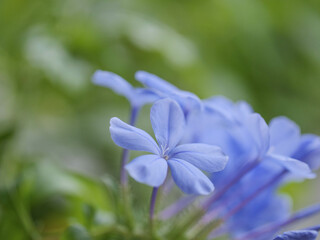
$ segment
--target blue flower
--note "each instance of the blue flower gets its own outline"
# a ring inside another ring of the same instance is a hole
[[[202,171],[213,172],[224,170],[228,159],[219,147],[207,144],[193,143],[178,145],[185,131],[185,120],[184,115],[180,107],[175,101],[168,99],[158,100],[152,107],[150,115],[152,125],[158,145],[149,134],[142,130],[129,125],[116,118],[112,118],[110,122],[110,131],[113,141],[118,145],[126,149],[149,152],[153,154],[139,156],[126,165],[126,169],[129,173],[136,181],[155,187],[162,185],[167,175],[167,170],[169,165],[173,179],[179,188],[184,192],[188,194],[208,194],[213,191],[214,187],[212,183]]]
[[[196,121],[200,117],[195,114],[191,115],[188,123],[192,124],[189,128],[193,129],[198,141],[208,144],[213,144],[222,148],[230,158],[229,163],[224,171],[214,174],[211,178],[217,187],[216,195],[221,196],[216,199],[214,193],[210,199],[215,199],[209,213],[212,212],[214,217],[221,216],[227,219],[226,224],[229,228],[229,233],[232,235],[240,234],[269,222],[280,219],[288,213],[289,206],[286,200],[275,195],[276,189],[285,177],[304,178],[311,178],[314,176],[306,163],[292,158],[292,156],[299,143],[300,132],[295,124],[282,117],[273,120],[269,127],[259,114],[255,113],[251,113],[250,107],[246,104],[242,107],[223,98],[219,97],[205,103],[205,111],[203,111],[201,117],[201,125]],[[262,212],[261,208],[268,210],[259,220],[252,222],[252,218],[257,218],[257,212]],[[284,211],[276,211],[273,215],[271,209],[278,205],[282,205]],[[233,181],[231,187],[226,187],[235,176],[241,176],[237,181]],[[240,175],[249,168],[251,170],[244,175]],[[223,196],[218,194],[224,192]],[[263,192],[259,193],[262,188]],[[230,213],[235,215],[227,215]]]
[[[141,107],[146,104],[151,103],[159,99],[159,96],[152,91],[144,88],[135,88],[129,83],[117,74],[107,71],[97,70],[94,74],[92,79],[95,84],[101,86],[109,88],[113,90],[114,92],[127,98],[130,103],[132,107]]]
[[[149,89],[153,91],[158,95],[163,98],[169,97],[173,99],[178,102],[186,116],[194,109],[200,109],[202,106],[201,100],[193,93],[186,91],[181,90],[166,81],[155,75],[144,71],[138,71],[135,75],[136,80],[140,82]]]
[[[296,152],[300,142],[300,129],[294,122],[284,117],[273,118],[269,127],[259,114],[254,113],[250,105],[242,101],[235,103],[224,97],[219,96],[207,99],[203,101],[204,109],[201,113],[197,112],[190,115],[188,123],[191,134],[189,138],[197,141],[220,146],[228,155],[232,164],[228,164],[227,169],[214,177],[217,179],[223,179],[237,171],[240,167],[253,161],[269,161],[277,165],[279,170],[284,169],[290,173],[290,176],[298,179],[305,178],[313,178],[314,176],[305,161],[308,161],[306,156],[305,160],[299,159],[295,159],[294,152]],[[301,149],[297,155],[306,155],[306,152],[313,152],[309,156],[309,161],[315,162],[315,165],[320,166],[320,150],[319,145],[315,144],[316,140],[311,140],[310,139],[301,144]]]
[[[300,137],[300,129],[295,123],[284,117],[279,117],[272,120],[269,127],[259,114],[251,114],[244,118],[241,124],[236,124],[246,133],[244,137],[236,131],[231,135],[236,142],[235,146],[241,146],[246,142],[250,144],[250,148],[243,148],[245,159],[249,160],[253,158],[260,159],[261,163],[253,169],[237,182],[224,196],[217,204],[224,204],[224,214],[238,206],[256,193],[260,187],[266,186],[263,192],[248,203],[244,205],[240,211],[235,214],[226,222],[230,234],[234,236],[240,235],[270,222],[277,221],[289,214],[289,205],[287,200],[276,195],[276,190],[283,181],[280,177],[283,173],[283,177],[297,179],[314,177],[308,165],[301,161],[291,157],[299,145]],[[218,179],[219,184],[222,185],[225,179],[233,173],[238,173],[236,168],[228,168],[224,171],[219,173],[213,179],[216,184]],[[232,147],[226,147],[226,152],[230,157],[230,163],[237,161],[237,151]],[[266,240],[270,238],[274,232],[269,232],[269,234],[260,238]],[[278,180],[273,183],[273,179]],[[255,221],[251,221],[254,217]]]
[[[281,235],[280,235],[273,239],[275,240],[316,240],[316,239],[318,235],[317,231],[309,230],[299,230],[297,231],[292,231],[286,232]]]
[[[246,113],[241,117],[241,121],[238,121],[232,125],[226,125],[225,131],[221,135],[227,135],[227,137],[216,136],[210,135],[211,141],[206,143],[214,144],[223,148],[230,157],[230,162],[232,161],[233,168],[229,167],[231,172],[237,171],[239,167],[239,163],[242,165],[254,161],[258,161],[262,162],[267,161],[275,165],[274,172],[275,176],[280,170],[285,170],[288,176],[298,179],[311,178],[315,176],[307,164],[299,160],[292,157],[295,150],[296,150],[300,140],[300,130],[293,122],[286,118],[282,117],[276,118],[271,121],[270,126],[268,126],[262,117],[256,113]],[[219,174],[223,175],[227,174],[227,171],[224,171]],[[243,162],[239,162],[240,158]]]

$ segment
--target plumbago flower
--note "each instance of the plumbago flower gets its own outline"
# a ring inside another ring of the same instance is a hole
[[[114,92],[127,98],[130,103],[131,107],[129,123],[134,126],[138,116],[140,110],[145,104],[152,103],[160,98],[159,96],[152,91],[144,88],[135,88],[129,83],[117,74],[107,71],[97,70],[94,74],[92,78],[93,82],[97,85],[109,88],[113,90]],[[124,167],[127,162],[128,162],[129,158],[129,151],[125,148],[122,155],[121,168],[120,172],[121,178],[120,180],[122,185],[125,186],[127,185],[127,176]]]
[[[280,220],[289,215],[290,209],[290,202],[287,198],[277,195],[277,188],[289,180],[298,180],[315,177],[304,159],[307,159],[316,166],[319,161],[319,148],[316,137],[310,138],[300,143],[300,132],[296,124],[284,117],[280,117],[273,119],[269,127],[259,114],[253,113],[252,108],[244,102],[234,104],[229,100],[223,97],[215,97],[204,101],[204,111],[194,113],[189,116],[189,121],[191,132],[189,139],[196,141],[220,146],[231,159],[225,170],[213,175],[211,179],[218,186],[216,191],[204,205],[205,209],[209,206],[210,210],[204,220],[220,218],[224,219],[224,232],[234,237],[241,235],[267,223]],[[275,234],[273,230],[258,238],[268,240]],[[213,232],[214,237],[218,232]],[[303,156],[296,159],[298,155]]]
[[[211,193],[214,188],[213,184],[208,178],[200,169],[211,173],[223,170],[225,167],[228,159],[219,147],[206,144],[194,143],[178,145],[183,136],[185,127],[185,120],[184,115],[180,107],[175,101],[168,99],[158,100],[152,107],[150,117],[152,125],[158,144],[154,141],[152,137],[144,131],[129,125],[116,118],[112,118],[110,122],[110,131],[113,141],[118,145],[126,149],[150,152],[150,155],[143,155],[131,161],[125,168],[136,181],[155,187],[162,185],[167,175],[167,170],[169,166],[174,181],[181,190],[188,194],[200,194],[205,195]]]
[[[214,194],[208,202],[212,204],[207,219],[221,218],[225,223],[221,231],[235,237],[240,236],[258,227],[271,222],[280,220],[289,215],[290,209],[290,202],[284,196],[278,196],[276,189],[289,177],[291,180],[309,178],[314,178],[308,165],[296,159],[290,158],[294,150],[294,141],[293,136],[297,135],[292,129],[293,124],[283,117],[273,120],[269,127],[259,115],[251,114],[247,117],[241,117],[245,120],[240,128],[245,132],[234,131],[228,134],[234,145],[235,141],[237,148],[232,145],[223,148],[230,157],[230,162],[233,167],[229,167],[226,171],[221,172],[212,177],[213,182],[222,188],[217,190],[218,197]],[[229,188],[225,188],[224,182],[241,172],[241,166],[247,162],[259,163],[245,174],[232,183]],[[270,231],[261,236],[252,239],[266,240],[270,239],[274,235],[275,231]],[[281,122],[282,127],[276,131]],[[221,146],[218,142],[216,140],[214,143]],[[223,144],[228,145],[229,141]],[[214,237],[217,231],[212,234]],[[284,120],[287,124],[282,124]],[[260,159],[258,162],[254,159]],[[238,163],[239,160],[244,162]],[[288,146],[292,146],[291,150]]]
[[[271,121],[269,128],[270,141],[270,145],[262,162],[243,177],[220,201],[223,202],[230,198],[230,194],[235,194],[239,197],[225,206],[224,210],[228,217],[227,222],[229,235],[239,236],[263,225],[286,218],[289,214],[290,202],[284,198],[280,199],[276,191],[278,187],[289,181],[298,180],[305,178],[312,178],[315,176],[311,172],[307,164],[303,162],[305,158],[301,156],[313,156],[313,163],[319,161],[319,155],[315,155],[319,150],[319,145],[315,144],[317,142],[314,138],[311,145],[310,140],[303,146],[308,146],[312,145],[312,147],[301,147],[301,142],[300,131],[297,125],[290,120],[284,117],[277,117]],[[245,237],[241,238],[247,240],[252,239],[269,240],[278,229],[274,229],[274,231],[270,230],[262,235],[255,235],[254,238]],[[252,188],[245,188],[250,184]],[[301,157],[298,157],[297,150]],[[252,218],[257,219],[252,222]],[[294,160],[292,157],[298,158]],[[229,211],[233,214],[228,214]]]
[[[128,164],[124,160],[121,168],[137,181],[153,187],[150,205],[150,222],[152,222],[155,201],[159,186],[163,184],[170,170],[174,182],[185,193],[195,195],[183,197],[162,211],[158,216],[163,220],[168,220],[193,203],[197,195],[209,195],[198,204],[195,211],[187,221],[188,228],[179,228],[165,239],[176,239],[188,229],[188,235],[193,239],[214,239],[222,235],[235,240],[272,240],[282,228],[320,212],[320,203],[291,214],[291,201],[289,197],[278,193],[278,188],[289,182],[315,178],[314,171],[320,168],[320,139],[317,135],[307,134],[301,135],[299,127],[287,117],[275,117],[268,125],[260,115],[254,112],[251,106],[244,101],[234,102],[222,96],[215,96],[201,101],[194,93],[181,90],[155,75],[139,70],[134,77],[146,88],[134,88],[119,76],[109,72],[97,71],[93,79],[95,83],[112,89],[129,100],[133,109],[140,109],[144,104],[153,103],[150,114],[152,126],[157,142],[146,132],[133,126],[134,122],[130,121],[130,125],[117,118],[112,118],[110,122],[110,133],[114,142],[126,151],[133,150],[152,153],[137,157]],[[278,236],[273,240],[314,240],[318,234],[319,226],[288,232]],[[209,196],[215,185],[217,189]],[[186,227],[186,221],[180,225]]]
[[[292,142],[292,136],[288,134],[291,128],[282,126],[282,130],[286,131],[282,134],[275,135],[275,126],[278,124],[273,124],[270,128],[259,114],[253,113],[250,107],[244,103],[240,103],[234,104],[224,98],[217,98],[205,103],[205,110],[200,114],[194,114],[190,116],[189,126],[193,131],[196,138],[188,137],[199,142],[216,145],[222,148],[230,158],[229,163],[224,171],[214,174],[211,179],[218,187],[217,191],[211,197],[205,205],[208,206],[212,203],[217,204],[218,201],[225,202],[225,198],[228,193],[233,195],[235,190],[239,188],[239,183],[248,186],[248,182],[241,183],[246,180],[245,175],[250,176],[250,172],[253,172],[258,165],[265,164],[271,165],[272,169],[269,171],[263,170],[261,174],[256,176],[255,180],[250,180],[250,188],[246,187],[247,191],[241,191],[241,196],[249,196],[253,190],[258,189],[277,177],[279,182],[283,178],[289,176],[293,178],[310,178],[314,177],[307,164],[297,159],[293,159],[289,147]],[[228,109],[228,113],[223,113],[224,109]],[[288,143],[282,142],[288,139]],[[234,200],[231,204],[238,202]],[[282,176],[276,177],[281,174]]]

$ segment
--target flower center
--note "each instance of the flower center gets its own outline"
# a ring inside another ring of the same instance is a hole
[[[165,146],[160,146],[161,152],[161,156],[166,160],[170,159],[169,158],[169,153],[168,155],[169,151],[169,148]]]

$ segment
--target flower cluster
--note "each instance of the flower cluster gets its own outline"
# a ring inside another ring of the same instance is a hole
[[[143,84],[145,88],[134,88],[126,81],[116,74],[104,71],[97,71],[92,78],[95,84],[107,87],[128,99],[132,107],[130,125],[117,118],[112,118],[110,122],[110,133],[114,142],[124,149],[121,171],[121,184],[126,185],[126,171],[134,180],[154,187],[150,205],[150,216],[152,221],[155,201],[159,187],[168,188],[173,181],[184,193],[192,196],[184,196],[176,202],[164,209],[156,216],[160,219],[168,219],[176,216],[196,200],[198,195],[206,195],[196,203],[197,212],[193,228],[200,229],[199,236],[211,223],[216,222],[204,238],[213,239],[223,236],[239,240],[272,240],[277,232],[288,225],[312,215],[320,211],[320,203],[292,214],[290,198],[278,193],[278,189],[285,184],[315,177],[314,171],[320,168],[320,137],[310,134],[301,134],[298,125],[284,116],[273,118],[269,124],[245,102],[241,101],[235,103],[226,98],[218,96],[202,100],[193,93],[181,90],[155,75],[139,70],[135,76],[136,80]],[[150,118],[156,141],[146,132],[133,126],[140,107],[152,103]],[[316,239],[319,226],[313,226],[306,229],[284,233],[274,239]],[[129,162],[129,150],[149,152],[138,157]]]

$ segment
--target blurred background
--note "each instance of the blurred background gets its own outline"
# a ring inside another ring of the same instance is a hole
[[[104,197],[105,191],[97,182],[108,174],[118,180],[121,150],[112,143],[108,132],[109,118],[116,116],[124,120],[128,118],[129,107],[126,100],[107,89],[95,86],[91,82],[91,77],[95,70],[102,69],[117,73],[135,85],[134,74],[137,70],[145,70],[160,76],[184,90],[192,91],[202,98],[218,95],[224,95],[234,100],[246,100],[268,121],[275,116],[286,115],[301,126],[302,132],[320,134],[320,2],[316,0],[305,1],[289,0],[279,1],[227,0],[223,1],[111,0],[0,0],[0,126],[1,194],[6,210],[1,209],[0,239],[25,239],[26,234],[37,240],[38,236],[32,231],[36,229],[47,239],[59,239],[56,234],[62,232],[69,221],[85,224],[89,210],[83,210],[84,203],[107,210],[109,206]],[[286,187],[283,191],[291,193],[296,209],[320,200],[318,180]],[[148,124],[148,107],[140,115],[138,126]],[[151,191],[148,187],[134,185],[143,198],[145,191]],[[111,221],[106,213],[101,215],[101,221]],[[137,205],[146,206],[142,201],[137,201]]]

